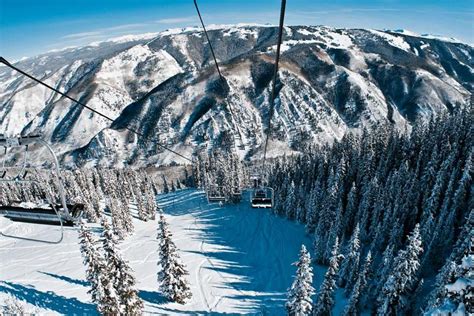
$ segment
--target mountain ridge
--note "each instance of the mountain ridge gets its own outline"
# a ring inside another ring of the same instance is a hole
[[[272,26],[241,26],[212,27],[208,30],[229,90],[220,92],[217,75],[201,28],[162,31],[156,37],[129,42],[103,42],[94,47],[89,46],[51,53],[18,62],[16,65],[114,118],[112,124],[87,112],[4,68],[0,68],[0,131],[9,134],[41,132],[51,142],[67,164],[101,163],[122,166],[126,164],[138,165],[178,163],[184,162],[152,144],[156,141],[186,155],[191,155],[197,150],[210,150],[237,134],[239,126],[243,133],[242,138],[247,150],[237,152],[243,158],[259,158],[268,107],[269,90],[276,39],[276,27]],[[402,131],[418,118],[449,111],[468,103],[474,83],[473,66],[474,49],[470,45],[384,31],[303,26],[286,26],[283,40],[280,79],[280,97],[277,101],[272,133],[271,155],[297,151],[308,144],[324,144],[341,138],[346,131],[382,124],[389,124]],[[138,138],[124,130],[126,126],[139,130],[145,137]],[[227,103],[233,108],[236,117],[230,115]]]

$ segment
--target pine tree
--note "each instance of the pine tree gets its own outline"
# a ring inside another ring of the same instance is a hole
[[[323,222],[320,220],[316,228],[314,236],[314,243],[313,243],[315,255],[315,262],[321,264],[325,262],[324,257],[325,259],[325,252],[327,244],[328,235],[327,230],[325,230]]]
[[[359,227],[358,223],[349,242],[348,248],[343,260],[339,274],[338,286],[343,287],[347,285],[351,286],[355,280],[359,267],[360,252]]]
[[[81,248],[80,246],[81,253],[83,257],[83,261],[86,266],[86,277],[92,288],[88,292],[91,296],[93,302],[97,304],[97,308],[100,313],[106,315],[116,315],[120,313],[120,303],[118,299],[107,269],[103,256],[99,250],[95,240],[90,232],[81,224],[79,236]]]
[[[371,267],[372,263],[372,259],[371,252],[369,251],[366,258],[364,265],[357,278],[357,280],[354,286],[348,303],[344,311],[344,315],[359,315],[359,306],[362,298],[364,297],[368,282]]]
[[[24,304],[14,297],[13,296],[9,296],[4,302],[4,306],[2,310],[0,310],[0,315],[9,316],[25,316],[33,314],[28,312],[27,311]]]
[[[159,240],[159,254],[160,258],[158,263],[161,267],[161,270],[158,274],[158,281],[160,285],[160,290],[162,294],[170,300],[177,303],[184,304],[192,295],[186,276],[188,273],[182,263],[174,243],[172,240],[172,235],[168,227],[168,225],[163,215],[161,213],[157,239]]]
[[[336,214],[337,214],[335,219],[333,219],[331,227],[328,236],[325,254],[325,258],[324,262],[329,262],[332,255],[332,250],[335,243],[336,239],[338,239],[343,230],[343,222],[344,222],[342,218],[343,214],[342,207],[342,202],[340,199],[339,204],[339,206],[336,212]]]
[[[119,201],[115,198],[110,198],[108,204],[108,209],[111,215],[113,231],[116,236],[121,240],[123,240],[126,235],[126,234],[123,221],[123,217],[121,213],[121,209],[119,205]]]
[[[92,300],[95,304],[99,305],[104,291],[101,287],[102,286],[101,279],[104,275],[105,271],[105,265],[103,257],[99,250],[97,246],[97,241],[93,237],[89,230],[86,229],[83,223],[81,223],[79,232],[80,248],[81,253],[83,258],[83,262],[86,267],[86,279],[90,283],[91,289],[87,292],[91,294]]]
[[[121,307],[119,312],[128,315],[141,315],[143,311],[143,303],[139,297],[138,292],[135,288],[136,281],[132,274],[132,270],[128,265],[128,264],[122,257],[117,247],[117,241],[109,226],[106,221],[102,222],[104,228],[102,241],[103,241],[104,256],[106,264],[108,277],[111,281]]]
[[[314,289],[312,285],[313,272],[312,271],[310,254],[309,254],[304,245],[302,245],[298,262],[294,263],[297,267],[297,270],[294,282],[288,292],[288,297],[286,307],[289,315],[302,316],[311,314],[312,308],[312,301],[311,297],[314,293]]]
[[[284,207],[285,209],[286,216],[290,219],[295,219],[296,215],[296,200],[295,185],[293,181],[292,181],[289,187],[288,186],[287,196]]]
[[[420,264],[419,259],[422,252],[422,243],[418,223],[415,228],[408,238],[406,250],[400,250],[395,260],[393,269],[388,279],[385,283],[379,298],[379,305],[377,313],[379,315],[396,315],[402,313],[405,307],[407,297],[413,289],[412,286],[416,280],[416,275]]]
[[[331,311],[334,305],[334,298],[336,287],[336,281],[340,262],[343,258],[343,256],[339,254],[339,242],[337,237],[332,250],[329,267],[325,275],[324,280],[320,288],[318,294],[317,304],[313,307],[314,311],[313,315],[318,316],[322,316],[331,315]]]
[[[474,244],[462,259],[460,263],[456,265],[453,271],[452,282],[445,285],[442,293],[445,300],[449,300],[454,305],[453,312],[458,309],[464,308],[467,314],[470,315],[474,314],[473,287],[472,282],[474,275]]]
[[[454,283],[461,273],[458,273],[464,268],[470,267],[464,263],[466,257],[472,261],[474,254],[474,208],[470,213],[465,223],[454,248],[449,258],[436,277],[436,281],[433,289],[429,296],[427,309],[433,309],[443,304],[448,297],[447,285]],[[471,266],[471,276],[473,275],[472,268],[472,263]]]
[[[122,194],[119,198],[120,213],[122,226],[126,234],[129,235],[133,233],[134,229],[132,218],[129,207],[129,200],[123,195]]]
[[[170,192],[170,191],[167,180],[166,180],[165,176],[162,176],[163,188],[163,193],[165,193],[166,194]]]

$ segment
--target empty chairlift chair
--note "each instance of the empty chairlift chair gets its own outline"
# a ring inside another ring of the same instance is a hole
[[[264,186],[262,185],[261,176],[253,176],[252,178],[254,182],[254,191],[251,200],[251,204],[252,208],[272,208],[274,205],[274,192],[273,188]]]
[[[234,203],[239,203],[241,200],[242,196],[242,192],[240,188],[238,187],[233,187],[232,190],[232,196],[231,196],[233,204]]]
[[[254,193],[252,197],[251,204],[253,208],[272,208],[274,204],[273,193],[273,189],[269,187],[259,187],[254,190]]]
[[[84,209],[84,205],[80,204],[68,204],[67,207],[71,217],[64,217],[64,208],[59,204],[42,203],[22,202],[18,201],[10,205],[0,206],[0,212],[4,217],[17,222],[45,224],[70,226],[74,226],[75,222],[74,218],[80,217]]]
[[[206,193],[207,195],[207,199],[209,203],[214,202],[223,202],[226,200],[224,195],[222,187],[221,187],[217,185],[209,185],[209,186]]]
[[[8,148],[25,148],[24,160],[19,172],[16,172],[16,175],[12,177],[7,177],[7,169],[13,169],[15,168],[5,166],[5,159],[0,170],[0,184],[28,184],[32,186],[37,186],[39,190],[43,190],[44,196],[47,200],[40,203],[36,202],[24,202],[16,201],[9,204],[0,206],[0,214],[13,221],[22,222],[44,224],[55,224],[61,226],[61,236],[59,240],[54,242],[42,240],[30,239],[36,241],[52,243],[58,243],[62,241],[63,237],[63,225],[73,226],[81,217],[84,207],[82,204],[71,205],[66,203],[65,190],[61,178],[58,160],[52,148],[39,136],[27,136],[12,138],[7,138],[0,135],[0,146],[4,146],[6,154]],[[54,167],[51,172],[56,183],[57,192],[60,200],[60,203],[53,202],[51,197],[52,195],[44,190],[44,185],[37,180],[28,177],[27,159],[28,145],[38,144],[44,146],[48,151],[52,159],[52,163]],[[8,235],[2,232],[1,234],[7,237],[26,239],[25,237]]]

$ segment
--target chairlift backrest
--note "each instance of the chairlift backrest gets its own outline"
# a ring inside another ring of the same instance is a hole
[[[61,209],[61,217],[69,221],[76,221],[78,218],[71,215],[67,206],[64,186],[62,182],[58,159],[50,145],[46,142],[38,135],[32,135],[28,136],[24,136],[9,138],[2,136],[0,139],[0,146],[5,147],[5,154],[8,148],[21,147],[25,146],[25,154],[23,164],[19,173],[14,177],[6,178],[6,173],[5,160],[4,160],[1,174],[0,183],[34,183],[38,181],[34,180],[30,180],[26,178],[28,172],[26,168],[28,159],[27,151],[29,145],[38,144],[44,146],[48,151],[51,157],[54,166],[53,173],[56,179],[59,192],[59,196],[62,208]]]

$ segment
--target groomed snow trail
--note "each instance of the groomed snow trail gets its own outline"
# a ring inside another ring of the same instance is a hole
[[[159,293],[156,277],[158,244],[156,238],[157,221],[142,222],[134,219],[135,233],[123,241],[120,246],[125,257],[134,269],[140,295],[144,301],[147,314],[221,314],[225,313],[242,314],[285,315],[286,290],[291,284],[296,268],[291,264],[297,260],[299,249],[303,243],[311,250],[311,240],[305,235],[303,226],[271,214],[269,210],[252,209],[249,204],[249,194],[245,194],[241,204],[221,207],[217,204],[208,204],[203,193],[195,190],[185,190],[159,196],[158,201],[164,212],[183,260],[188,269],[193,297],[186,305],[166,302]],[[59,245],[49,245],[0,237],[0,302],[9,293],[40,307],[40,311],[47,314],[95,314],[95,306],[91,304],[78,244],[76,228],[67,228],[64,241]],[[13,233],[20,230],[29,237],[45,236],[54,239],[58,233],[58,227],[14,223],[0,217],[0,229]],[[315,276],[315,288],[319,285],[323,274],[318,272]]]

